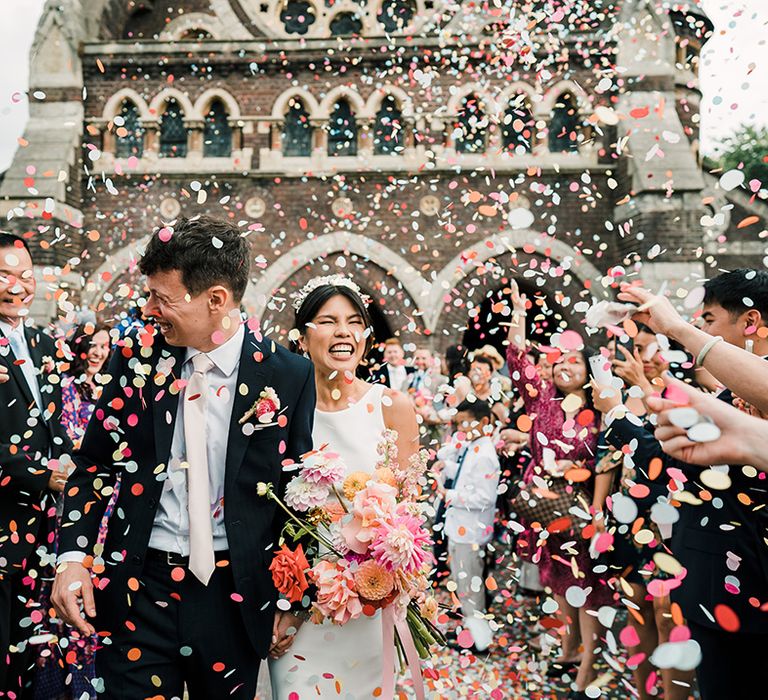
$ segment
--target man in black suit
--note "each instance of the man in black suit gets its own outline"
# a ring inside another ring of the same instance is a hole
[[[680,604],[693,638],[701,647],[702,660],[696,671],[702,700],[761,697],[768,681],[764,657],[768,642],[768,612],[765,608],[768,580],[768,489],[754,469],[733,465],[729,468],[730,486],[700,499],[702,467],[682,463],[664,454],[655,437],[624,418],[613,421],[607,419],[619,445],[637,441],[633,457],[636,464],[649,464],[652,458],[661,458],[666,468],[675,467],[688,479],[681,486],[690,496],[680,499],[679,518],[673,529],[671,551],[687,571],[681,584],[671,595]],[[735,270],[705,282],[700,330],[683,320],[667,301],[651,295],[645,290],[625,290],[621,297],[649,308],[646,313],[634,317],[685,346],[701,365],[716,342],[727,342],[742,348],[749,342],[754,353],[768,356],[768,273],[764,270]],[[646,481],[652,491],[665,488],[663,478]],[[727,388],[717,396],[730,404],[734,398]],[[645,470],[638,470],[641,480]],[[729,623],[735,617],[737,626]]]
[[[259,664],[269,651],[272,635],[281,640],[297,621],[284,603],[276,615],[276,594],[268,568],[284,521],[272,500],[257,494],[259,482],[284,483],[283,468],[310,450],[315,401],[314,378],[311,363],[260,336],[257,324],[241,323],[238,307],[248,281],[250,250],[240,231],[228,222],[202,217],[194,220],[180,219],[171,235],[166,228],[153,236],[140,262],[150,294],[143,312],[155,322],[121,342],[108,371],[113,378],[104,391],[75,459],[76,467],[66,490],[58,572],[51,599],[63,618],[86,634],[97,629],[106,642],[96,656],[98,682],[107,698],[182,697],[185,684],[192,698],[254,698]],[[104,545],[97,544],[98,527],[118,475],[121,486]],[[82,600],[86,618],[78,610]]]
[[[396,391],[407,392],[410,387],[412,376],[415,372],[415,368],[405,364],[405,356],[403,347],[397,338],[389,338],[385,343],[383,357],[384,363],[373,371],[371,381],[375,383],[380,383]]]
[[[40,571],[40,554],[48,543],[47,510],[52,505],[54,494],[62,491],[71,444],[61,424],[61,394],[55,362],[62,359],[52,339],[39,330],[23,323],[35,294],[35,281],[30,251],[24,239],[0,231],[0,365],[4,370],[0,375],[0,529],[0,693],[21,695],[21,690],[29,680],[28,668],[32,661],[28,640],[34,633],[34,626],[20,624],[32,611],[38,589],[22,582],[31,573],[30,581],[38,578]]]

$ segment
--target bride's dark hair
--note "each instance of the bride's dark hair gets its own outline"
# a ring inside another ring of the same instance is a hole
[[[374,339],[371,318],[366,306],[359,294],[348,286],[328,284],[316,288],[309,293],[303,301],[300,307],[296,310],[294,326],[304,336],[307,326],[315,318],[322,307],[326,302],[335,296],[342,296],[349,300],[352,305],[362,318],[366,329],[370,331],[365,339],[365,347],[363,358],[367,357],[374,343]],[[299,351],[298,341],[291,341],[291,349],[295,352]]]

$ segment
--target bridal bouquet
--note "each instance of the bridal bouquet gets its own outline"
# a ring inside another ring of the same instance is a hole
[[[430,585],[428,574],[433,564],[432,541],[421,506],[421,485],[425,482],[427,452],[417,453],[403,468],[397,464],[396,432],[387,430],[377,449],[381,457],[373,473],[359,471],[347,474],[346,464],[326,445],[304,456],[282,499],[274,491],[271,484],[259,484],[259,494],[274,499],[288,514],[281,549],[276,552],[270,568],[275,586],[291,602],[300,602],[312,587],[312,621],[319,624],[326,619],[341,626],[363,615],[372,616],[381,608],[385,626],[391,621],[393,641],[401,660],[405,656],[411,664],[414,646],[419,658],[429,658],[431,645],[446,643],[434,624],[438,609],[437,601],[429,595]],[[305,552],[301,543],[291,549],[286,542],[313,542]]]

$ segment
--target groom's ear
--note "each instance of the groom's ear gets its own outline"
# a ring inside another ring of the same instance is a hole
[[[222,285],[216,285],[208,288],[208,306],[211,311],[221,311],[227,308],[232,297],[232,292]]]

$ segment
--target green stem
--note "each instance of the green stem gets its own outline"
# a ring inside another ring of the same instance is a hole
[[[337,489],[335,485],[332,485],[331,487],[334,494],[339,502],[345,513],[349,514],[349,511]]]
[[[312,530],[309,524],[301,520],[290,511],[274,493],[270,490],[268,493],[268,497],[275,501],[286,513],[290,519],[294,521],[312,537],[318,542],[333,552],[336,556],[341,557],[342,555],[335,550],[330,542],[319,536],[316,532]]]

